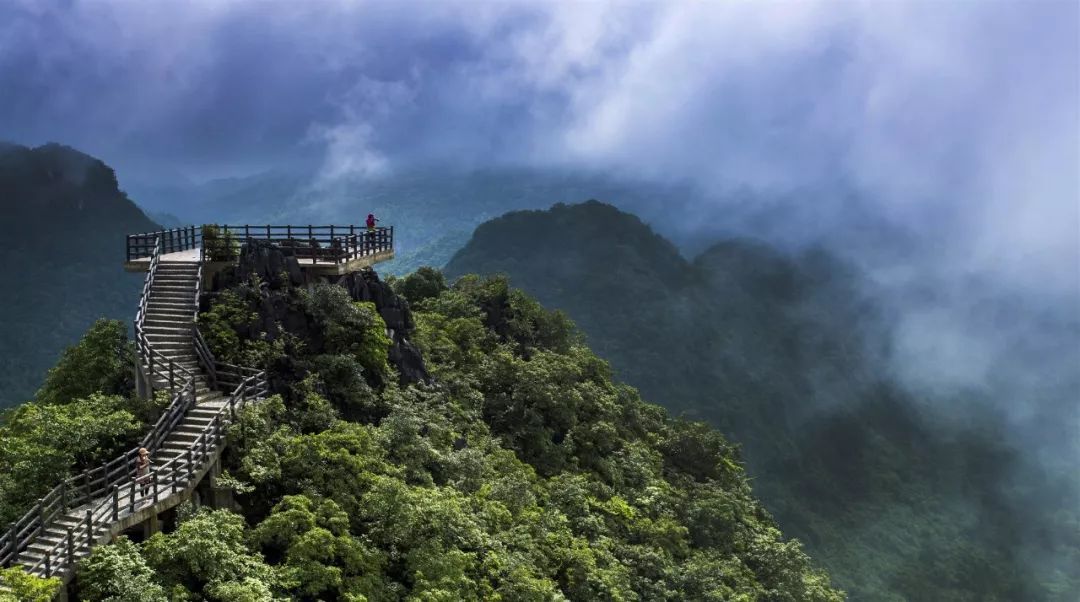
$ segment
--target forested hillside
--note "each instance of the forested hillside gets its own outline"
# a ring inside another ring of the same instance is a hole
[[[14,145],[0,145],[0,217],[4,242],[0,247],[0,261],[5,267],[5,283],[0,289],[0,303],[5,317],[0,323],[0,409],[28,400],[42,381],[46,370],[55,363],[61,351],[75,341],[99,316],[128,320],[133,318],[140,278],[123,272],[124,235],[158,228],[119,190],[114,172],[100,161],[67,147],[51,144],[32,149]]]
[[[513,212],[483,225],[446,267],[447,276],[502,273],[547,306],[562,309],[581,326],[591,347],[646,397],[678,413],[709,421],[742,446],[756,490],[785,531],[799,536],[855,600],[1070,600],[1080,595],[1080,538],[1072,483],[1045,473],[1008,438],[1006,423],[975,396],[943,399],[916,398],[892,378],[883,360],[890,341],[889,326],[858,272],[819,249],[790,257],[749,239],[720,241],[690,261],[633,216],[595,201],[573,206],[557,205],[546,211]],[[936,404],[966,418],[945,423],[932,409]]]
[[[716,600],[842,600],[794,540],[786,539],[753,495],[734,446],[705,424],[674,420],[611,377],[609,366],[586,348],[572,323],[499,279],[462,278],[449,290],[437,272],[425,270],[387,285],[371,271],[312,286],[242,264],[207,296],[199,321],[216,356],[267,368],[276,395],[247,410],[231,431],[221,482],[235,490],[235,509],[182,509],[178,528],[136,544],[125,540],[99,548],[80,565],[77,594],[81,599],[138,602],[173,600]],[[73,372],[79,356],[114,358],[130,348],[115,325],[103,322],[52,374],[45,396],[22,409],[1,431],[0,465],[21,476],[16,450],[33,449],[67,459],[72,470],[97,460],[98,452],[122,445],[155,408],[124,399],[123,363],[98,363],[91,374]],[[84,438],[52,438],[36,424],[38,416],[87,416]],[[10,574],[5,580],[26,590],[41,583],[22,584]],[[13,506],[20,488],[3,493]],[[59,477],[54,464],[40,481]],[[423,367],[410,363],[423,352]]]

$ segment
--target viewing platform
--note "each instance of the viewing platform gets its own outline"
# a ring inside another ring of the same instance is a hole
[[[224,263],[234,261],[238,256],[241,246],[248,241],[267,241],[279,247],[288,255],[296,257],[302,269],[316,275],[341,275],[394,258],[393,227],[379,227],[371,230],[355,225],[304,226],[246,225],[204,225],[128,235],[124,269],[133,272],[142,272],[148,270],[157,240],[161,240],[160,262],[187,262]]]

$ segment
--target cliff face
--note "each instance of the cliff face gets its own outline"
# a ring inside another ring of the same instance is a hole
[[[242,245],[236,265],[214,275],[211,292],[228,289],[256,278],[261,284],[258,320],[250,325],[243,335],[251,339],[259,332],[264,332],[268,341],[274,342],[284,333],[290,333],[307,342],[309,353],[323,353],[325,344],[310,314],[306,313],[297,296],[298,288],[312,283],[289,248],[285,249],[263,241]],[[388,285],[381,281],[374,270],[367,269],[337,277],[330,277],[330,282],[345,289],[353,301],[371,302],[386,325],[391,344],[387,361],[397,369],[401,384],[429,381],[429,376],[419,351],[410,340],[415,324],[407,301],[394,293]]]
[[[431,381],[426,369],[420,351],[409,339],[415,329],[415,324],[407,301],[392,291],[389,285],[381,281],[374,270],[367,269],[342,276],[336,283],[346,289],[354,301],[372,301],[387,326],[393,344],[388,353],[388,361],[397,368],[402,384]]]

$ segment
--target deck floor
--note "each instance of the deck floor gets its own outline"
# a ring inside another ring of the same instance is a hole
[[[394,258],[394,250],[387,250],[361,256],[344,262],[338,262],[319,260],[312,258],[298,258],[300,269],[308,270],[321,275],[339,275],[356,271],[364,267],[368,267],[380,262],[386,261]],[[200,248],[195,248],[183,251],[161,254],[159,261],[166,262],[197,263],[200,259]],[[146,257],[124,262],[124,266],[127,271],[140,272],[148,269],[150,258]]]

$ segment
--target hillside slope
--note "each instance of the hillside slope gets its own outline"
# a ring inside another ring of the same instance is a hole
[[[237,504],[226,509],[178,509],[176,526],[136,544],[125,539],[96,549],[79,568],[77,598],[162,602],[169,600],[579,600],[772,600],[836,602],[844,598],[794,541],[784,536],[752,494],[736,449],[705,424],[674,420],[611,377],[609,367],[586,347],[565,315],[547,310],[502,279],[464,278],[452,288],[423,272],[389,284],[370,271],[346,275],[332,284],[263,269],[286,261],[279,250],[241,254],[238,268],[215,281],[203,298],[199,324],[216,356],[267,369],[273,396],[245,408],[230,431],[218,486],[232,488]],[[0,452],[36,445],[52,454],[68,451],[69,438],[48,440],[24,423],[0,427],[0,435],[14,443]],[[47,407],[29,403],[18,416],[28,422]],[[116,432],[99,427],[80,442],[86,444]],[[94,406],[79,400],[69,407],[82,414]],[[410,361],[406,349],[423,351]]]
[[[4,244],[0,246],[0,258],[6,270],[6,285],[0,288],[0,302],[5,318],[0,324],[0,408],[27,400],[39,386],[46,370],[55,362],[62,349],[71,344],[100,316],[128,320],[132,317],[140,279],[123,271],[124,235],[158,228],[118,187],[114,172],[100,161],[68,147],[52,144],[31,149],[15,145],[0,146],[0,223],[4,224]]]
[[[1075,510],[1067,508],[1070,486],[1045,475],[1003,437],[1004,423],[976,399],[915,399],[892,379],[884,361],[891,335],[881,310],[861,292],[865,289],[859,275],[820,249],[789,257],[751,240],[722,240],[689,262],[636,218],[596,201],[577,205],[554,205],[550,210],[514,212],[484,224],[444,270],[451,279],[467,273],[502,274],[550,307],[565,310],[621,378],[673,411],[709,421],[742,445],[758,493],[786,531],[801,538],[855,600],[954,599],[1066,600],[1080,588],[1080,577],[1073,568],[1080,557]],[[965,421],[947,425],[928,409],[936,404],[954,409]],[[1059,560],[1048,561],[1043,549],[1052,549]]]

